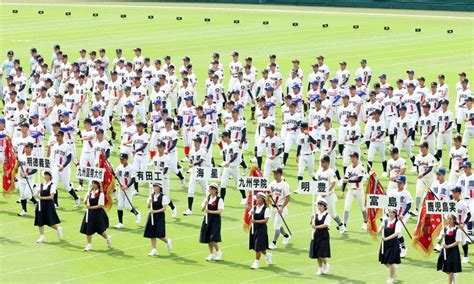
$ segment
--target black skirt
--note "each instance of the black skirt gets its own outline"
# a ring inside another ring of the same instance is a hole
[[[447,273],[457,273],[462,272],[461,259],[459,248],[460,247],[456,246],[448,249],[442,249],[439,255],[437,265],[437,270],[440,270]],[[446,250],[446,260],[444,260],[444,254]]]
[[[35,211],[35,216],[34,225],[37,226],[45,226],[43,225],[52,226],[60,223],[60,220],[57,214],[53,200],[40,200],[38,204],[36,204]],[[41,209],[41,211],[38,210]]]
[[[88,209],[89,212],[88,217],[88,222],[86,222],[87,212],[84,215],[82,223],[80,230],[81,233],[87,235],[92,235],[95,233],[101,234],[105,232],[109,226],[109,220],[107,215],[103,207],[98,209],[94,209],[92,210]]]
[[[267,225],[265,224],[253,224],[254,228],[254,232],[252,235],[252,231],[250,231],[249,238],[249,248],[250,250],[259,251],[265,251],[268,249],[269,241],[267,231]]]
[[[157,213],[153,214],[153,224],[152,226],[151,219],[151,214],[152,216],[151,212],[148,216],[146,224],[144,231],[144,237],[147,238],[165,238],[166,236],[165,221],[165,214],[163,213]]]
[[[208,214],[208,221],[206,225],[206,217],[204,217],[201,228],[200,235],[200,240],[199,238],[200,243],[221,242],[221,216],[216,214]]]
[[[313,259],[320,258],[329,258],[331,257],[330,248],[330,238],[328,229],[326,228],[327,229],[323,229],[315,230],[315,231],[313,235],[313,238],[310,243],[309,258]]]
[[[400,248],[400,244],[398,238],[397,238],[392,239],[387,241],[383,241],[384,245],[384,252],[382,255],[382,245],[380,245],[379,254],[379,262],[382,264],[399,264],[401,263],[400,254],[401,250]]]

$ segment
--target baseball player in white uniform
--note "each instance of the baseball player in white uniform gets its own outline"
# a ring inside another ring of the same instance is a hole
[[[133,160],[133,168],[136,172],[141,171],[141,172],[146,171],[148,164],[148,159],[149,155],[148,146],[150,139],[149,134],[145,132],[145,124],[140,121],[137,125],[137,132],[133,136],[131,142],[133,148],[132,153],[134,155]],[[138,182],[136,181],[134,185],[135,189],[134,194],[138,193]]]
[[[406,176],[400,174],[396,180],[397,186],[397,190],[396,194],[399,198],[400,205],[398,211],[398,217],[401,222],[406,223],[411,215],[408,214],[411,207],[412,201],[412,197],[410,193],[406,187]],[[407,248],[404,241],[403,234],[399,238],[400,247],[401,249],[400,253],[400,257],[406,257],[407,253]]]
[[[268,179],[271,171],[275,170],[281,167],[280,157],[283,151],[283,148],[280,137],[275,134],[275,125],[268,125],[265,127],[266,135],[265,142],[266,153],[266,157],[263,176]]]
[[[316,147],[317,142],[311,131],[309,132],[307,123],[301,123],[300,134],[298,138],[297,150],[298,174],[298,181],[303,180],[304,171],[307,170],[309,175],[313,180],[315,179],[314,166],[314,151]]]
[[[273,206],[272,207],[272,214],[271,219],[273,219],[274,226],[274,230],[273,241],[269,245],[269,249],[275,249],[277,248],[276,244],[281,233],[284,236],[283,245],[287,245],[291,237],[285,230],[282,218],[288,216],[288,208],[287,206],[290,200],[290,194],[291,196],[289,185],[286,181],[283,180],[283,170],[279,168],[274,171],[274,181],[271,182],[268,187],[269,193],[271,196]]]
[[[390,153],[391,154],[391,158],[388,162],[389,180],[386,193],[388,195],[395,195],[395,194],[397,190],[397,186],[396,181],[398,176],[403,175],[405,174],[407,166],[406,165],[406,160],[399,155],[399,149],[396,147],[392,147]]]
[[[29,157],[34,157],[33,150],[33,143],[30,142],[25,145],[24,149],[24,153],[20,153],[18,156],[18,160],[19,166],[18,165],[17,183],[17,187],[19,191],[22,210],[17,216],[24,216],[28,215],[27,210],[27,201],[30,200],[34,204],[38,203],[33,196],[36,186],[34,182],[34,176],[37,171],[37,169],[28,168],[26,164]]]
[[[51,153],[52,157],[51,163],[53,176],[53,182],[57,187],[60,181],[64,187],[75,200],[75,206],[78,207],[80,206],[80,200],[74,190],[70,181],[71,175],[71,169],[70,164],[72,161],[72,157],[71,146],[64,141],[64,132],[60,130],[55,134],[56,139],[56,143],[52,147]],[[58,205],[58,193],[55,193],[54,200],[57,207]]]
[[[225,200],[226,190],[227,184],[230,176],[234,179],[236,188],[238,188],[238,181],[240,177],[239,167],[241,154],[241,150],[237,141],[232,141],[230,137],[232,135],[227,131],[223,131],[222,136],[223,145],[222,152],[223,162],[222,167],[224,168],[222,173],[221,184],[220,197]],[[246,204],[246,194],[244,190],[240,189],[240,192],[242,197],[241,204]]]
[[[121,186],[117,193],[117,206],[118,224],[115,225],[114,228],[119,229],[124,228],[123,217],[123,209],[126,209],[135,215],[135,223],[138,224],[141,222],[141,216],[140,212],[135,209],[132,204],[133,200],[134,193],[134,189],[132,186],[137,181],[135,176],[136,172],[132,166],[128,164],[128,154],[122,152],[119,157],[120,159],[120,164],[117,169],[116,173],[119,183]]]
[[[82,131],[82,137],[79,138],[79,141],[82,141],[82,150],[79,163],[81,167],[95,167],[95,160],[94,145],[97,141],[96,136],[96,132],[92,128],[92,121],[89,117],[84,120],[84,131]],[[83,187],[83,180],[79,180],[79,185],[76,191],[81,191]]]
[[[441,104],[441,108],[437,113],[437,127],[438,131],[437,138],[437,152],[435,156],[440,161],[438,165],[442,166],[443,147],[445,143],[449,151],[452,147],[452,142],[453,140],[452,135],[452,131],[454,123],[454,117],[452,112],[448,108],[449,104],[449,100],[443,98],[439,103]]]
[[[449,178],[449,183],[452,189],[454,188],[459,178],[462,173],[462,166],[463,162],[468,160],[468,153],[467,148],[462,146],[462,139],[460,135],[456,135],[453,140],[455,145],[450,149],[449,158],[449,171],[450,169]]]
[[[346,232],[346,227],[342,222],[339,216],[336,212],[336,206],[337,196],[334,189],[336,185],[337,179],[336,175],[334,171],[330,166],[330,158],[327,154],[321,157],[321,166],[317,171],[315,177],[319,187],[322,182],[324,187],[328,188],[329,194],[326,196],[319,196],[318,200],[324,198],[327,202],[328,206],[327,208],[330,215],[338,226],[339,233],[342,234]]]
[[[364,169],[362,165],[359,161],[359,154],[360,153],[356,152],[351,155],[351,163],[346,170],[343,181],[343,187],[348,186],[349,189],[345,200],[344,209],[344,224],[347,228],[347,222],[349,218],[349,213],[351,209],[354,198],[358,198],[357,199],[362,215],[363,219],[363,223],[360,230],[367,230],[367,214],[364,203],[365,205],[363,182],[363,178],[365,174]]]
[[[173,118],[168,117],[165,121],[165,128],[160,135],[159,140],[164,142],[166,145],[166,152],[169,156],[169,168],[179,177],[181,185],[184,187],[185,185],[185,179],[182,173],[181,169],[183,168],[179,165],[178,161],[177,146],[178,137],[176,131],[172,127],[174,122]]]
[[[205,177],[198,179],[198,171],[197,173],[198,168],[208,167],[211,165],[206,162],[206,150],[201,147],[202,140],[199,136],[193,139],[194,147],[190,159],[189,167],[191,171],[191,176],[189,180],[188,191],[188,206],[187,210],[183,212],[183,216],[192,215],[192,207],[194,199],[195,188],[198,184],[201,187],[202,193],[205,198],[208,194],[207,192],[208,186],[207,180]]]
[[[293,101],[290,105],[290,112],[286,118],[284,122],[286,129],[284,146],[283,165],[285,167],[292,146],[297,143],[299,132],[300,125],[302,121],[302,117],[300,113],[296,111],[297,105]]]
[[[373,167],[373,161],[375,153],[379,153],[382,161],[383,168],[383,172],[382,176],[387,178],[387,163],[385,155],[385,149],[384,136],[386,131],[386,127],[384,123],[380,118],[381,112],[378,110],[376,110],[373,116],[374,119],[368,123],[366,129],[369,133],[365,135],[368,139],[369,143],[367,166],[367,170],[370,171]]]
[[[416,190],[415,209],[409,213],[414,216],[418,216],[418,210],[422,200],[427,187],[433,183],[434,179],[433,167],[437,164],[434,156],[429,152],[429,146],[427,142],[423,142],[420,146],[420,153],[416,156],[415,160],[415,164],[418,170],[418,176],[416,186]]]
[[[437,122],[437,117],[433,114],[429,112],[431,107],[428,103],[424,103],[422,107],[423,109],[423,114],[419,117],[418,124],[420,128],[420,144],[426,142],[428,143],[431,155],[435,155],[435,141],[436,139],[435,134]]]

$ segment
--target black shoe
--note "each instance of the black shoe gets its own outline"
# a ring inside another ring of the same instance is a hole
[[[111,135],[111,139],[114,140],[116,139],[116,132],[114,131],[112,131]]]

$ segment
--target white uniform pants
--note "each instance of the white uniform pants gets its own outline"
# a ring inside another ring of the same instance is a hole
[[[385,152],[385,145],[383,141],[374,141],[376,142],[371,142],[368,151],[368,161],[373,161],[375,154],[376,153],[380,154],[381,159],[382,161],[386,161]]]
[[[343,144],[345,143],[346,131],[346,126],[345,126],[341,124],[339,127],[338,132],[338,144]]]
[[[468,143],[470,138],[474,138],[474,128],[472,127],[465,127],[463,136],[462,140],[462,144],[465,145],[469,145],[469,143]],[[469,123],[468,121],[467,123]]]
[[[169,154],[169,158],[170,162],[169,165],[169,169],[173,171],[173,173],[177,174],[179,173],[178,164],[178,155],[176,149],[174,152],[170,153]]]
[[[305,168],[306,169],[308,169],[308,172],[311,177],[313,177],[315,176],[314,171],[314,157],[313,153],[308,153],[310,154],[301,154],[299,158],[298,167],[298,175],[299,177],[304,175]]]
[[[451,149],[452,145],[453,138],[452,137],[452,131],[450,130],[444,133],[439,132],[437,136],[437,150],[441,150],[443,149],[443,145],[445,144],[447,145],[447,149],[448,151]]]
[[[238,165],[234,166],[224,167],[223,170],[221,180],[221,188],[227,188],[227,185],[229,177],[232,176],[235,182],[236,189],[238,189],[238,181],[240,177],[240,174]]]
[[[458,107],[456,111],[456,123],[460,124],[464,121],[465,117],[465,115],[467,112],[467,107]]]
[[[274,227],[273,227],[275,231],[280,229],[284,224],[282,219],[280,215],[277,211],[277,208],[273,207],[271,211],[271,220],[272,218],[274,222],[273,223]],[[284,217],[288,216],[288,208],[286,207],[280,212],[284,219]]]
[[[34,187],[34,176],[28,176],[26,179],[22,177],[18,178],[18,182],[17,184],[19,191],[20,199],[23,200],[28,200],[32,198],[32,191],[35,190]],[[31,190],[30,188],[31,185]],[[29,186],[28,184],[29,182]]]
[[[458,180],[462,172],[463,171],[457,172],[456,173],[454,169],[452,170],[451,170],[449,174],[449,178],[448,182],[451,188],[455,188],[456,184],[457,184],[457,180]]]
[[[429,173],[421,179],[417,179],[416,186],[416,197],[422,198],[425,192],[426,192],[427,186],[431,186],[435,179],[435,177],[433,173]]]
[[[324,198],[327,203],[327,209],[329,214],[333,219],[337,217],[335,216],[338,216],[336,212],[336,204],[338,197],[337,199],[336,193],[335,195],[333,191],[326,196]],[[322,196],[320,194],[318,197],[318,202],[321,198],[322,200]]]
[[[185,147],[188,147],[192,145],[193,133],[191,130],[191,127],[187,126],[183,126],[183,132],[182,130],[183,138],[183,143]]]
[[[362,189],[350,189],[347,194],[345,201],[344,207],[344,211],[350,211],[355,197],[356,199],[357,197],[358,204],[360,208],[361,212],[365,210],[364,201],[364,191],[363,193]]]
[[[53,168],[52,178],[54,185],[55,183],[58,189],[59,187],[59,183],[61,182],[65,190],[69,192],[72,188],[71,184],[70,183],[71,173],[71,169],[69,165],[60,172],[57,168]]]
[[[147,153],[137,153],[133,158],[133,167],[135,171],[146,171],[148,164],[148,159],[149,157]]]
[[[137,105],[136,104],[137,115],[141,116],[140,117],[140,122],[145,123],[146,123],[146,106],[144,101]]]
[[[265,137],[256,136],[255,138],[256,156],[258,157],[262,157],[264,149],[265,149],[265,142],[261,142],[264,141]]]
[[[263,175],[266,179],[267,178],[269,177],[271,172],[276,169],[282,167],[279,157],[274,157],[276,158],[272,160],[267,157],[265,161],[264,171]]]
[[[188,197],[194,197],[195,192],[195,188],[198,184],[201,187],[202,193],[205,198],[207,195],[207,189],[208,187],[207,180],[203,179],[204,180],[196,180],[196,178],[194,174],[193,173],[190,177],[189,181],[188,190]]]
[[[134,190],[133,187],[130,187],[125,190],[123,190],[119,189],[117,192],[117,210],[123,210],[124,208],[128,211],[132,211],[132,207],[130,203],[133,202],[133,194]],[[130,202],[126,199],[127,196],[130,201]]]
[[[412,142],[411,138],[408,138],[406,142],[401,138],[397,138],[395,142],[395,146],[400,150],[404,149],[407,153],[408,157],[413,157],[412,146],[413,148],[413,140]]]
[[[82,152],[80,159],[80,166],[83,167],[95,167],[95,157],[94,152]]]
[[[284,151],[285,153],[289,153],[291,149],[291,147],[295,144],[297,144],[298,135],[297,131],[287,131],[285,139]]]

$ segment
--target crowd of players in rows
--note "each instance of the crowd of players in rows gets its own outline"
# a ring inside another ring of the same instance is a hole
[[[415,77],[415,70],[406,70],[406,79],[398,79],[392,87],[385,73],[374,77],[366,59],[362,59],[353,77],[345,61],[339,63],[340,69],[332,75],[322,56],[318,56],[307,77],[296,58],[288,75],[283,75],[275,56],[270,54],[268,65],[259,73],[248,56],[242,63],[238,51],[231,54],[232,59],[227,68],[222,64],[219,53],[213,53],[204,85],[205,93],[198,96],[199,83],[190,58],[184,57],[181,64],[174,64],[170,56],[155,60],[143,56],[140,48],[134,49],[135,57],[124,59],[121,48],[116,50],[116,56],[111,62],[102,48],[99,52],[80,50],[78,59],[72,59],[56,45],[49,61],[32,48],[29,68],[21,64],[10,50],[1,68],[7,83],[0,91],[4,105],[4,118],[0,118],[0,156],[3,161],[6,138],[10,137],[23,168],[17,179],[23,216],[27,214],[27,200],[35,200],[29,187],[38,183],[36,170],[26,168],[26,159],[29,155],[52,158],[52,183],[56,189],[61,184],[74,198],[76,207],[81,205],[76,191],[82,191],[84,181],[80,180],[75,190],[71,181],[71,166],[96,166],[101,152],[110,155],[114,148],[120,153],[120,165],[115,169],[121,186],[117,199],[118,229],[123,227],[123,209],[132,212],[139,224],[142,215],[127,200],[132,201],[139,188],[134,173],[152,168],[163,172],[165,177],[160,185],[175,218],[177,210],[170,197],[170,173],[176,174],[183,186],[188,176],[188,205],[183,215],[192,215],[195,189],[198,184],[204,196],[208,195],[208,180],[197,180],[193,167],[222,166],[222,175],[218,189],[220,198],[224,201],[229,180],[233,179],[236,187],[240,175],[248,172],[248,162],[256,163],[266,177],[285,168],[292,150],[296,150],[298,180],[303,180],[306,175],[330,188],[330,194],[323,199],[341,234],[345,232],[353,199],[357,199],[364,221],[361,229],[366,229],[367,214],[364,205],[364,181],[377,156],[382,163],[383,177],[388,177],[387,194],[401,194],[401,209],[397,213],[404,222],[410,215],[417,216],[427,185],[442,199],[451,198],[451,189],[461,192],[458,221],[472,235],[471,213],[474,208],[474,181],[466,147],[474,136],[474,115],[473,98],[466,74],[462,72],[454,89],[448,87],[441,73],[434,82],[426,84],[424,77]],[[274,238],[268,247],[275,248],[279,235],[283,233],[285,245],[291,237],[285,230],[280,216],[287,216],[290,188],[283,178],[269,184],[270,194],[274,196]],[[412,163],[411,171],[417,175],[414,207],[411,205],[411,195],[406,188],[407,163],[401,155],[408,157]],[[343,221],[336,213],[336,186],[341,186],[345,201]],[[367,167],[360,162],[360,154],[367,151]],[[246,191],[240,190],[242,204],[246,204]],[[247,132],[249,124],[255,124],[255,134]],[[182,139],[183,153],[178,155],[178,143]],[[342,170],[336,166],[336,159],[342,159]],[[219,153],[213,153],[213,143],[218,145]],[[450,163],[443,166],[443,156],[447,156]],[[189,164],[187,173],[179,162]],[[220,155],[223,163],[216,165],[215,160]],[[53,198],[55,206],[59,206],[56,192]],[[78,144],[82,144],[81,154],[75,151]],[[386,148],[390,149],[390,160],[386,156]],[[407,255],[403,241],[402,256]],[[448,107],[454,103],[455,114]],[[449,96],[450,91],[455,91],[457,96]],[[228,75],[228,86],[223,86]],[[467,244],[464,257],[467,262]],[[315,160],[317,151],[321,155]]]

